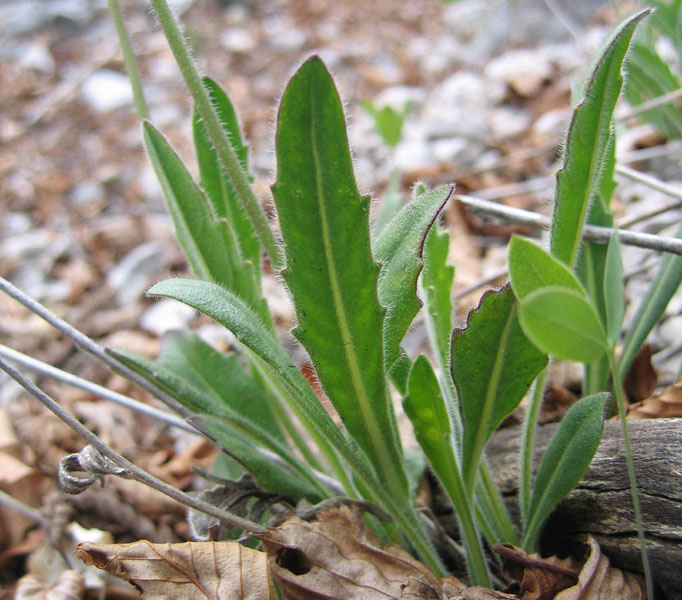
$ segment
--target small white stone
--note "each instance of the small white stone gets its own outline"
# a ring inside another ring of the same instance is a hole
[[[106,69],[102,69],[87,77],[81,86],[80,93],[83,100],[92,110],[98,113],[105,113],[132,104],[133,98],[130,82],[126,76],[118,72]]]
[[[163,251],[157,242],[147,242],[133,249],[116,265],[107,274],[107,282],[115,291],[115,298],[118,305],[123,306],[134,303],[139,300],[146,290],[152,278],[157,275],[163,267]]]
[[[517,135],[521,133],[529,127],[531,119],[530,115],[527,110],[506,106],[495,108],[489,112],[489,124],[492,136],[497,139],[503,139]]]
[[[487,78],[503,82],[524,97],[531,97],[538,92],[546,80],[550,79],[554,68],[541,47],[537,50],[523,49],[506,52],[489,63],[484,72]]]
[[[143,314],[140,320],[140,327],[146,331],[161,336],[166,332],[175,329],[186,329],[195,315],[195,310],[192,308],[175,300],[169,299],[162,299],[157,302]]]
[[[250,31],[243,29],[232,28],[222,33],[220,37],[220,44],[227,50],[235,52],[249,52],[255,49],[257,45],[256,40]]]

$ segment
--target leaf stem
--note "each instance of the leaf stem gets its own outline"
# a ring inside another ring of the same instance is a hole
[[[548,364],[536,379],[528,408],[524,419],[522,437],[520,464],[520,480],[519,485],[521,520],[524,528],[527,522],[529,512],[532,486],[532,473],[535,433],[550,365]]]
[[[202,82],[178,23],[168,5],[167,0],[150,0],[173,54],[191,94],[221,163],[235,190],[275,270],[279,271],[283,266],[283,261],[278,244],[244,170],[222,126],[218,115]]]
[[[142,121],[149,118],[149,113],[144,94],[133,48],[122,15],[118,0],[108,0],[108,7],[115,27],[122,53],[127,75],[129,79],[132,89],[135,108],[139,120]]]
[[[613,378],[613,392],[615,396],[623,434],[626,462],[633,505],[635,520],[640,546],[641,557],[648,598],[654,599],[653,581],[648,556],[641,511],[631,444],[627,424],[625,399],[622,381],[622,374],[616,358],[614,349],[610,348],[607,352],[611,371]]]
[[[182,504],[188,506],[226,523],[233,527],[237,527],[254,534],[262,534],[267,530],[258,524],[223,510],[198,498],[189,495],[151,475],[123,457],[111,448],[64,409],[51,397],[1,358],[0,359],[0,368],[71,428],[84,438],[102,454],[126,471],[126,476],[145,484]]]

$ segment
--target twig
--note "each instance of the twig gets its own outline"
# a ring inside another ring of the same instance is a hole
[[[622,244],[658,251],[682,255],[682,239],[654,235],[650,234],[634,232],[622,229],[615,229],[590,225],[585,225],[583,232],[584,239],[595,242],[607,244],[613,232],[616,231]],[[507,222],[528,226],[539,229],[547,229],[550,224],[550,219],[542,215],[521,209],[506,206],[479,198],[465,195],[455,195],[455,199],[468,206],[475,212],[497,216]]]
[[[549,189],[553,183],[553,177],[538,177],[529,180],[498,186],[477,191],[478,197],[487,200],[494,200],[527,193],[543,191]]]
[[[197,430],[185,421],[177,416],[135,400],[55,367],[0,344],[0,356],[39,373],[81,389],[135,411],[152,417],[157,420],[198,435]]]
[[[682,89],[677,89],[647,101],[634,107],[623,113],[616,116],[616,121],[625,121],[635,116],[654,108],[673,102],[682,97]]]
[[[508,270],[504,269],[473,284],[456,293],[453,298],[455,300],[459,300],[465,297],[471,293],[481,288],[491,284],[500,279],[508,275]]]
[[[5,506],[37,522],[43,527],[48,527],[50,523],[38,510],[14,498],[2,490],[0,490],[0,504]]]
[[[137,373],[106,352],[104,348],[81,332],[58,317],[41,304],[20,290],[4,278],[0,277],[0,291],[4,292],[19,302],[31,311],[42,318],[67,337],[74,341],[80,348],[94,356],[142,387],[175,411],[185,417],[189,417],[193,414],[167,394],[156,387]]]
[[[678,140],[674,140],[662,145],[631,151],[618,158],[618,164],[628,164],[634,162],[648,160],[652,158],[674,154],[679,154],[682,150],[682,141]]]
[[[618,163],[615,168],[616,172],[628,178],[648,186],[674,198],[682,201],[682,190],[667,184],[654,177],[645,174]]]
[[[257,524],[226,511],[197,498],[189,495],[171,486],[138,467],[105,444],[100,438],[90,431],[57,403],[57,402],[10,365],[4,359],[0,358],[0,368],[4,371],[59,418],[85,439],[105,457],[114,463],[125,472],[125,476],[145,484],[184,505],[188,506],[222,521],[233,527],[241,528],[254,534],[264,533],[266,529]]]

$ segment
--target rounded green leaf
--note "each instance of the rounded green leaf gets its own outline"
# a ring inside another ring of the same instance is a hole
[[[608,342],[601,322],[594,309],[582,292],[555,286],[537,289],[522,300],[519,310],[519,319],[524,332],[540,349],[556,358],[581,362],[589,362],[599,359],[608,347]]]

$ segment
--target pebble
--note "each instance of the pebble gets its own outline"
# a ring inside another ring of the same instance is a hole
[[[106,282],[114,291],[115,300],[118,306],[126,306],[138,302],[154,278],[157,278],[164,266],[164,250],[156,241],[150,241],[134,248],[116,265],[108,272]]]
[[[132,104],[133,98],[131,87],[127,76],[121,73],[107,69],[100,69],[85,79],[80,88],[80,95],[82,99],[95,113],[106,113]]]
[[[506,52],[489,63],[485,69],[484,74],[488,79],[503,82],[520,95],[524,97],[531,97],[537,94],[545,82],[549,80],[553,72],[553,66],[543,49],[522,49]]]
[[[143,330],[161,337],[166,331],[181,329],[187,329],[196,312],[194,309],[178,301],[170,299],[162,299],[155,302],[149,309],[145,311],[140,320],[140,326]]]
[[[257,46],[257,41],[251,31],[245,28],[232,28],[220,34],[220,44],[228,51],[246,53],[254,50]]]

